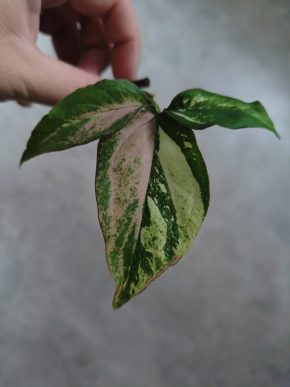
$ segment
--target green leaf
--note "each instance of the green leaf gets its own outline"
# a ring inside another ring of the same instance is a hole
[[[120,130],[125,126],[144,108],[155,113],[155,108],[149,95],[141,90],[131,82],[124,80],[104,80],[93,85],[77,90],[65,98],[50,111],[39,123],[33,131],[21,160],[22,163],[40,154],[67,149],[76,146],[85,144],[95,140],[109,133]]]
[[[168,115],[187,127],[194,129],[203,129],[215,125],[219,125],[224,127],[233,129],[253,127],[258,127],[267,129],[275,134],[279,139],[279,136],[271,120],[262,104],[257,101],[251,103],[247,103],[233,98],[220,95],[200,89],[193,89],[182,92],[175,97],[168,108],[164,110],[164,114]]]
[[[105,241],[107,261],[112,275],[116,283],[116,289],[113,304],[116,309],[146,288],[148,284],[181,258],[189,249],[204,219],[209,203],[209,186],[206,168],[192,132],[169,118],[160,116],[155,117],[151,112],[140,112],[126,128],[103,138],[99,141],[96,180],[96,195],[99,213],[99,218]]]

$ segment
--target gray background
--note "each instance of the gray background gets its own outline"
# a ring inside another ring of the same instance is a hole
[[[177,266],[169,270],[142,294],[118,311],[113,311],[111,307],[114,285],[106,267],[103,242],[98,223],[94,195],[95,144],[52,155],[43,156],[19,169],[17,164],[31,130],[48,108],[35,105],[30,109],[23,109],[12,103],[0,104],[1,135],[0,154],[0,387],[7,387],[205,387],[210,386],[233,387],[290,387],[290,184],[289,180],[290,144],[289,92],[290,88],[290,4],[288,0],[157,0],[135,1],[141,25],[144,49],[140,76],[149,75],[152,81],[152,88],[163,108],[176,93],[189,87],[201,87],[247,100],[260,99],[266,106],[282,137],[280,142],[269,132],[258,129],[234,131],[216,128],[197,133],[197,139],[206,159],[211,180],[212,201],[207,218],[191,251]],[[47,39],[40,38],[40,44],[47,52],[51,51]]]

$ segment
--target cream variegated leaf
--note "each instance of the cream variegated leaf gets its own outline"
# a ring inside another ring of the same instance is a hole
[[[131,123],[121,131],[105,137],[100,140],[98,146],[98,151],[96,181],[96,195],[100,222],[104,236],[106,247],[106,254],[110,270],[117,284],[122,284],[127,276],[129,267],[128,262],[134,253],[142,219],[142,213],[153,157],[156,128],[156,120],[154,114],[145,111],[139,113]],[[121,259],[126,254],[127,260]]]
[[[177,95],[172,101],[168,108],[161,113],[153,95],[142,91],[131,82],[124,80],[105,80],[94,85],[75,91],[52,109],[39,123],[33,131],[21,160],[23,162],[43,153],[63,150],[99,139],[95,187],[99,218],[105,242],[106,257],[110,271],[116,283],[116,289],[113,304],[116,309],[141,292],[157,277],[169,267],[175,264],[189,249],[201,226],[209,206],[209,181],[205,164],[196,142],[192,129],[203,129],[214,125],[218,125],[233,129],[249,127],[264,127],[279,136],[271,120],[263,106],[258,102],[249,103],[197,89],[187,90]]]
[[[130,123],[141,109],[156,111],[151,98],[131,82],[124,80],[103,80],[94,85],[88,86],[78,90],[66,97],[49,112],[39,123],[33,131],[21,160],[22,163],[40,154],[67,149],[76,146],[88,143],[108,134],[119,130]]]
[[[107,260],[112,275],[116,283],[116,290],[113,303],[113,307],[119,307],[146,288],[148,284],[170,266],[176,263],[189,249],[202,223],[208,207],[209,197],[209,189],[206,168],[192,132],[168,118],[156,119],[152,113],[142,112],[122,131],[103,138],[99,141],[96,181],[96,193],[100,222],[105,239]]]

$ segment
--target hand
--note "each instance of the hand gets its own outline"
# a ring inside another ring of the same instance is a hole
[[[140,56],[140,41],[138,27],[134,11],[130,0],[4,0],[0,2],[0,100],[19,100],[24,103],[35,102],[53,105],[77,88],[97,82],[103,69],[111,63],[114,77],[131,79],[135,78]],[[53,59],[41,53],[35,43],[39,31],[50,34],[59,60]]]

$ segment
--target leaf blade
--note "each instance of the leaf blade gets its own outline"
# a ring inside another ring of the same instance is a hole
[[[204,129],[214,125],[218,125],[226,128],[235,129],[246,128],[251,127],[256,128],[260,127],[269,130],[279,138],[278,134],[273,123],[262,104],[258,101],[247,103],[237,99],[209,92],[202,89],[191,89],[178,94],[172,101],[168,108],[164,110],[165,114],[176,120],[185,126],[195,129]]]
[[[175,264],[189,248],[201,225],[207,210],[209,198],[208,179],[204,162],[200,164],[202,157],[198,149],[193,133],[178,125],[178,132],[176,128],[176,122],[167,118],[157,122],[159,127],[154,123],[155,138],[151,137],[150,147],[151,167],[149,171],[147,162],[143,160],[141,165],[147,164],[146,181],[146,191],[133,211],[138,211],[139,222],[132,222],[132,218],[124,211],[119,212],[117,219],[113,219],[118,212],[114,209],[110,211],[111,217],[107,216],[108,208],[101,203],[101,197],[105,196],[116,203],[110,205],[113,209],[118,201],[115,195],[108,195],[108,189],[104,187],[106,174],[101,172],[108,169],[101,165],[103,160],[112,158],[112,152],[105,157],[105,148],[102,148],[104,143],[117,136],[118,132],[99,141],[102,147],[98,153],[98,162],[96,184],[96,193],[100,222],[105,238],[107,261],[116,283],[116,290],[113,303],[114,308],[120,307],[131,298],[143,291],[149,284],[169,267]],[[203,166],[206,178],[202,183],[199,175],[197,179],[193,175],[196,171],[193,166],[198,158],[197,167]],[[121,248],[114,254],[115,247],[110,246],[111,241],[123,241]],[[182,179],[188,181],[186,188],[180,191],[179,187]],[[185,155],[182,150],[188,145],[188,140],[192,146],[191,153],[189,147]],[[134,195],[130,195],[130,202],[127,198],[127,207],[131,205]],[[117,190],[122,197],[127,194],[121,191],[119,186]],[[125,151],[126,162],[131,163],[128,159],[129,152]],[[182,196],[184,207],[178,205]],[[174,161],[179,160],[175,168],[175,162],[169,162],[172,157]],[[102,195],[102,190],[107,190],[107,195]],[[119,223],[119,229],[111,225]],[[116,231],[112,237],[112,228]],[[179,170],[181,165],[185,172]],[[110,178],[117,179],[115,174]],[[140,137],[140,145],[144,142]],[[138,176],[137,181],[143,180]],[[122,132],[128,130],[123,128]],[[178,136],[181,130],[182,135]]]
[[[107,262],[117,286],[125,281],[128,263],[133,255],[133,251],[135,247],[142,216],[142,207],[147,187],[150,171],[154,146],[154,139],[156,128],[154,116],[151,112],[140,112],[132,123],[121,131],[108,136],[100,140],[98,147],[97,169],[96,176],[96,196],[100,223],[105,241]],[[128,260],[118,260],[125,253]],[[138,127],[144,129],[138,131]]]
[[[39,123],[33,131],[21,160],[21,164],[31,158],[40,154],[63,150],[76,146],[86,144],[112,132],[120,130],[130,122],[140,110],[144,108],[154,111],[154,107],[149,97],[142,91],[129,81],[121,80],[103,80],[94,85],[79,89],[65,98],[50,111]]]

